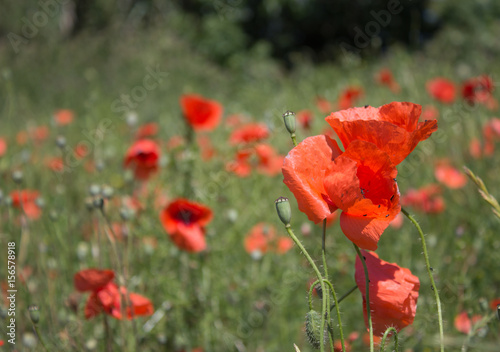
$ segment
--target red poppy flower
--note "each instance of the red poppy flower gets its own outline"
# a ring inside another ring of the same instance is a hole
[[[127,168],[132,168],[134,172],[135,178],[142,180],[148,179],[152,174],[158,170],[158,162],[160,155],[160,148],[153,140],[143,139],[135,142],[128,150],[125,157],[124,166]]]
[[[191,127],[196,131],[211,131],[217,127],[221,119],[223,111],[222,105],[215,101],[206,99],[201,96],[193,94],[181,96],[180,103],[184,117]]]
[[[77,144],[74,150],[75,157],[78,159],[81,159],[87,156],[90,152],[89,146],[83,143],[78,143],[80,144]]]
[[[333,113],[325,119],[335,131],[340,139],[345,149],[354,140],[362,140],[370,142],[389,155],[394,165],[397,165],[405,159],[413,150],[419,142],[428,138],[433,132],[437,130],[437,120],[418,122],[421,111],[421,105],[405,102],[394,102],[377,108],[367,106],[363,108],[354,108]]]
[[[500,119],[498,118],[492,118],[484,125],[483,130],[483,135],[486,140],[491,142],[500,139]]]
[[[229,141],[232,145],[257,142],[261,141],[269,137],[269,129],[265,124],[261,123],[251,123],[240,127],[231,133]]]
[[[245,250],[251,254],[257,251],[261,254],[265,253],[269,250],[270,246],[270,242],[274,241],[276,237],[276,230],[274,226],[269,225],[265,223],[259,223],[252,227],[252,228],[246,236],[244,242]]]
[[[148,123],[141,126],[139,128],[136,133],[135,138],[138,139],[144,139],[156,136],[158,132],[159,128],[157,123],[151,122],[153,123]]]
[[[488,76],[484,75],[483,76],[475,77],[468,80],[463,84],[462,89],[462,95],[465,100],[470,104],[481,103],[485,104],[492,99],[493,99],[492,94],[494,87],[492,79]]]
[[[490,303],[490,308],[495,311],[497,311],[498,308],[497,308],[500,304],[500,298],[495,298],[497,299],[493,299]]]
[[[452,103],[455,99],[456,89],[454,83],[447,79],[446,78],[438,77],[427,82],[426,87],[428,92],[430,96],[439,101],[443,103],[448,104]]]
[[[338,107],[340,110],[344,110],[352,107],[356,104],[355,103],[364,93],[362,88],[354,86],[350,87],[347,87],[340,95],[338,101]]]
[[[284,254],[290,250],[292,248],[293,248],[294,243],[292,239],[288,237],[279,237],[277,243],[276,252],[279,254]]]
[[[376,249],[378,240],[385,229],[400,211],[399,200],[399,191],[395,179],[397,172],[388,155],[371,143],[357,140],[352,142],[343,154],[335,141],[326,136],[314,136],[306,139],[291,151],[285,159],[283,166],[284,182],[296,197],[300,210],[306,214],[311,221],[318,223],[327,217],[339,207],[342,211],[340,218],[340,224],[343,232],[352,242],[365,249]]]
[[[274,148],[270,145],[266,144],[260,144],[255,146],[255,150],[258,160],[258,164],[257,168],[259,172],[271,176],[277,175],[281,172],[281,168],[283,164],[284,157],[278,154]]]
[[[311,128],[311,124],[313,119],[313,113],[309,110],[301,110],[296,113],[296,117],[299,124],[303,129],[308,130]]]
[[[17,208],[22,209],[27,217],[34,220],[38,219],[41,215],[42,211],[36,202],[39,196],[39,192],[32,190],[25,190],[17,191],[18,190],[11,192],[10,197],[11,195],[12,203],[13,207]]]
[[[413,323],[416,312],[420,284],[418,277],[414,276],[409,269],[403,268],[394,263],[389,263],[380,259],[376,253],[372,252],[362,251],[362,253],[365,258],[369,278],[370,306],[374,335],[382,336],[388,327],[393,327],[398,331]],[[363,297],[363,307],[365,324],[368,328],[366,305],[366,284],[364,270],[361,260],[357,256],[355,267],[355,279],[358,287]]]
[[[57,125],[61,126],[70,124],[73,120],[74,118],[74,114],[72,110],[66,109],[62,109],[57,111],[54,113],[54,121],[55,121]]]
[[[205,235],[205,226],[212,220],[213,214],[209,208],[199,203],[193,202],[181,198],[174,201],[164,208],[160,215],[160,219],[165,229],[174,243],[181,249],[191,252],[199,252],[205,250],[206,246]]]
[[[48,127],[46,126],[38,126],[32,131],[31,136],[35,142],[40,143],[46,140],[49,136],[50,132]]]
[[[56,172],[62,172],[64,169],[64,162],[62,158],[60,157],[52,157],[45,160],[46,165],[53,171]]]
[[[249,148],[237,151],[236,155],[235,160],[230,162],[226,164],[226,170],[235,174],[240,177],[246,177],[251,174],[252,166],[250,163],[249,159],[253,153],[253,149]]]
[[[438,181],[444,184],[448,187],[452,189],[456,189],[461,188],[465,186],[467,182],[467,178],[465,174],[461,172],[452,166],[450,164],[448,160],[441,160],[436,164],[435,169],[435,176]]]
[[[93,291],[87,301],[84,312],[86,319],[89,319],[103,312],[119,320],[123,319],[122,308],[122,300],[125,299],[127,303],[124,309],[125,315],[128,320],[140,316],[148,316],[154,313],[154,309],[150,300],[145,297],[135,293],[128,293],[124,286],[119,288],[116,284],[109,282],[105,286]]]
[[[424,121],[427,120],[437,120],[439,116],[439,111],[435,106],[431,105],[426,105],[423,109],[421,118],[419,119]]]
[[[380,84],[380,85],[384,85],[391,89],[392,92],[397,93],[400,91],[400,87],[398,83],[395,80],[391,71],[387,68],[383,68],[376,74],[375,78],[376,82]]]
[[[1,157],[6,154],[7,148],[7,143],[5,139],[0,137],[0,157]]]
[[[197,142],[201,151],[201,156],[202,160],[206,161],[210,160],[216,155],[216,151],[212,144],[212,143],[209,136],[205,135],[198,135],[197,138]]]
[[[460,332],[464,334],[468,334],[472,331],[472,326],[482,319],[482,315],[476,315],[472,316],[472,320],[466,311],[463,311],[455,317],[454,322],[454,327]]]
[[[91,269],[82,270],[74,275],[74,286],[79,292],[92,291],[98,290],[98,289],[103,287],[114,279],[115,275],[113,270],[109,270],[107,269],[103,270],[91,268]]]
[[[328,100],[323,97],[318,96],[316,99],[316,105],[319,111],[323,113],[323,114],[327,114],[331,112],[333,110],[333,106]]]
[[[421,188],[417,190],[413,189],[409,189],[405,195],[401,197],[401,205],[405,207],[410,206],[420,211],[430,214],[435,214],[443,212],[445,208],[444,198],[441,195],[442,191],[439,185],[431,184]]]

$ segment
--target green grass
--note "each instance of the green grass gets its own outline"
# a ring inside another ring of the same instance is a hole
[[[226,116],[237,113],[268,124],[272,132],[268,142],[285,155],[292,146],[280,116],[287,110],[313,109],[315,117],[312,132],[297,131],[299,141],[328,127],[313,101],[318,94],[333,102],[343,88],[354,83],[363,86],[366,95],[357,104],[379,106],[392,101],[409,101],[424,105],[433,104],[440,110],[439,133],[421,143],[409,158],[399,166],[398,184],[402,193],[434,181],[434,160],[449,157],[457,168],[466,165],[482,178],[492,195],[500,195],[498,178],[500,154],[475,161],[467,152],[470,138],[481,135],[482,125],[496,114],[481,106],[469,109],[459,100],[449,107],[432,101],[425,91],[426,80],[441,75],[458,82],[485,73],[499,80],[500,63],[481,53],[467,61],[448,62],[395,48],[384,57],[369,62],[328,64],[319,67],[301,61],[295,70],[287,74],[269,59],[242,55],[228,68],[213,65],[173,31],[152,31],[146,34],[84,36],[61,45],[36,43],[36,38],[15,56],[7,45],[0,47],[0,135],[8,140],[8,153],[0,159],[0,189],[7,195],[18,187],[39,190],[45,202],[42,219],[20,225],[18,211],[3,203],[0,207],[0,248],[6,251],[8,241],[16,241],[18,273],[29,267],[33,271],[24,284],[17,277],[17,347],[32,328],[26,306],[36,303],[40,308],[39,331],[51,350],[82,350],[94,339],[97,343],[96,351],[104,350],[103,317],[88,321],[82,316],[86,295],[77,298],[78,312],[72,311],[68,300],[73,291],[73,275],[79,270],[100,265],[98,257],[91,254],[99,246],[91,230],[93,221],[105,226],[99,212],[86,210],[85,202],[91,184],[113,186],[115,200],[130,194],[136,185],[122,167],[123,157],[134,136],[124,121],[124,113],[113,110],[113,102],[142,84],[148,68],[157,68],[168,76],[134,108],[140,123],[154,121],[160,125],[159,141],[186,134],[178,101],[182,93],[195,92],[222,102]],[[151,299],[157,311],[163,306],[165,315],[149,332],[143,330],[147,318],[136,319],[138,336],[133,336],[131,324],[109,319],[116,350],[120,350],[122,331],[140,341],[140,351],[174,351],[202,346],[206,351],[291,351],[295,342],[303,352],[312,350],[307,344],[303,327],[307,306],[307,284],[315,275],[296,247],[284,255],[266,254],[259,260],[254,260],[243,248],[244,235],[259,221],[275,225],[281,235],[287,235],[274,211],[274,200],[280,196],[290,197],[293,208],[292,227],[318,264],[321,260],[321,228],[314,225],[311,237],[300,236],[300,227],[308,218],[297,210],[295,201],[279,176],[269,177],[255,173],[249,178],[239,178],[225,171],[225,163],[231,160],[236,149],[227,144],[230,129],[222,125],[210,135],[218,154],[211,162],[202,162],[196,154],[193,182],[197,199],[214,209],[214,219],[208,227],[208,252],[197,255],[180,252],[170,240],[160,223],[153,193],[162,190],[170,200],[182,195],[184,165],[178,154],[162,149],[164,166],[148,187],[151,196],[144,200],[145,211],[127,222],[132,235],[129,244],[118,244],[129,255],[128,288]],[[465,338],[453,328],[453,319],[462,309],[481,315],[480,298],[489,301],[500,296],[498,221],[470,181],[463,190],[445,190],[446,211],[438,215],[415,214],[427,235],[431,261],[443,303],[447,351],[458,351]],[[415,351],[437,351],[437,317],[417,232],[406,219],[401,230],[388,229],[381,238],[378,253],[382,259],[411,269],[422,281],[415,323],[399,335],[403,347]],[[60,178],[44,165],[44,158],[61,153],[54,143],[57,135],[65,135],[70,148],[87,138],[83,132],[95,129],[103,119],[112,119],[111,127],[86,160],[94,159],[103,163],[103,171],[89,174],[81,163]],[[328,270],[339,296],[353,287],[355,252],[336,222],[327,232]],[[60,108],[74,109],[77,121],[65,128],[51,126],[49,140],[39,145],[17,146],[15,136],[20,131],[51,123],[51,113]],[[357,291],[340,304],[345,333],[364,332],[361,295]],[[390,67],[403,90],[397,95],[374,83],[373,77],[380,67]],[[499,341],[497,322],[492,322],[485,337],[474,339],[471,350],[494,351]],[[103,267],[113,268],[113,254],[106,240],[100,249]],[[113,222],[120,222],[120,206],[110,201],[105,210]],[[22,185],[16,185],[10,176],[15,169],[24,173]],[[143,236],[158,240],[154,250],[142,244]],[[352,349],[358,351],[368,349],[358,340]],[[237,220],[230,220],[228,212],[237,210]],[[0,281],[6,281],[6,272],[2,269]],[[6,341],[3,322],[1,338]]]

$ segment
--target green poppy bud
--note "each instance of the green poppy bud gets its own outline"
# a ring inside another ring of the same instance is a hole
[[[28,308],[29,313],[31,321],[34,323],[32,324],[37,324],[39,321],[40,316],[39,311],[39,307],[36,305],[30,305]]]
[[[283,115],[284,122],[285,126],[290,134],[295,134],[296,128],[296,124],[295,113],[291,111],[286,111]]]
[[[308,340],[313,347],[313,348],[318,349],[320,348],[321,334],[321,314],[314,310],[310,310],[306,315],[306,320],[305,324]]]
[[[283,223],[285,225],[289,225],[291,220],[291,208],[289,203],[289,199],[285,197],[279,197],[275,202],[277,212],[280,219]]]

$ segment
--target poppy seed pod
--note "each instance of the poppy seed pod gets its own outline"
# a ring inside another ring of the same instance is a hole
[[[36,305],[30,305],[28,308],[29,313],[31,321],[34,323],[32,324],[37,324],[39,321],[40,316],[39,311],[39,307]]]
[[[291,208],[289,203],[289,199],[285,197],[279,197],[275,202],[277,212],[279,217],[283,224],[287,226],[290,225],[291,217]]]
[[[306,315],[306,320],[305,324],[308,340],[312,346],[316,349],[320,349],[321,333],[321,314],[314,310],[310,310]]]
[[[285,126],[290,134],[295,134],[296,128],[296,124],[295,113],[291,111],[286,111],[283,115],[284,122]]]

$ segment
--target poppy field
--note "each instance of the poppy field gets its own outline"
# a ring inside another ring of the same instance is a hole
[[[347,55],[337,62],[314,65],[304,60],[288,71],[264,55],[241,56],[226,66],[214,64],[179,36],[169,31],[123,37],[85,37],[43,50],[33,42],[14,55],[0,46],[0,290],[0,351],[258,351],[499,351],[500,257],[500,179],[500,64],[494,55],[465,56],[455,60],[436,60],[436,46],[423,53],[395,47],[383,56],[366,60]]]

